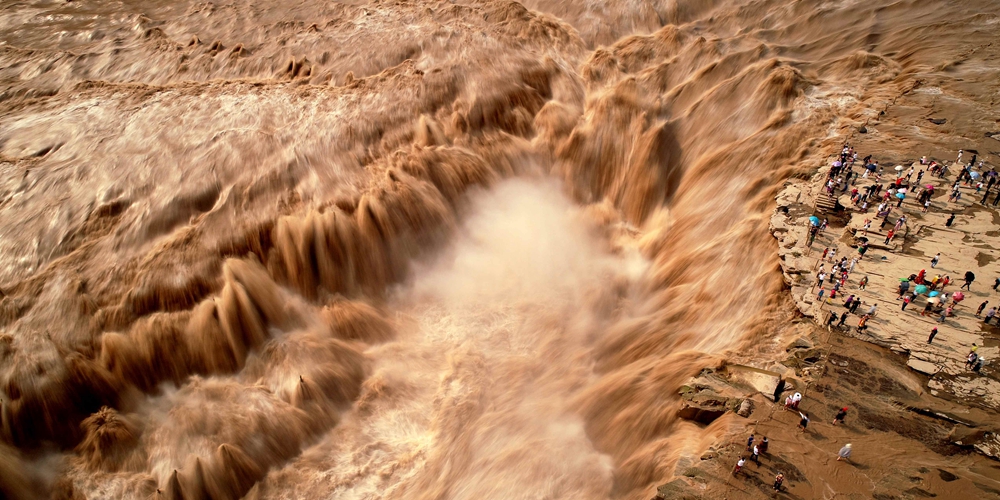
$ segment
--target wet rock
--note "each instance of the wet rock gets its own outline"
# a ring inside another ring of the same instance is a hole
[[[655,499],[686,500],[698,500],[703,497],[696,488],[683,479],[678,479],[657,487],[657,494]]]
[[[965,447],[971,447],[983,455],[1000,460],[1000,435],[991,431],[977,431],[964,436],[960,439],[954,441],[954,444]]]
[[[726,412],[725,408],[704,408],[685,404],[677,413],[678,417],[683,419],[700,423],[707,425],[713,422]]]
[[[940,478],[946,482],[952,482],[960,478],[958,476],[948,471],[942,469],[938,469]]]
[[[729,398],[724,397],[709,391],[702,392],[691,392],[681,395],[684,402],[682,406],[676,414],[679,418],[704,424],[709,424],[713,422],[728,410]]]
[[[814,346],[813,342],[807,338],[803,337],[799,337],[792,341],[786,348],[786,352],[789,351],[799,349],[812,349]]]
[[[962,419],[954,415],[944,412],[926,408],[914,407],[908,407],[907,409],[916,413],[937,419],[946,421],[950,423],[972,428],[976,426],[976,424]],[[959,435],[961,432],[954,428],[951,435]]]

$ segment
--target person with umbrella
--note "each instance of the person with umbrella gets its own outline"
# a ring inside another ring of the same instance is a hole
[[[966,289],[971,291],[971,285],[975,278],[975,274],[971,271],[967,271],[964,276],[965,284],[959,289]]]
[[[931,344],[934,338],[937,334],[938,332],[938,328],[934,327],[931,331],[927,341],[927,344]]]
[[[960,291],[959,292],[955,292],[952,297],[953,303],[956,307],[965,297],[964,295],[965,294]]]
[[[894,196],[898,199],[896,207],[899,208],[901,205],[905,198],[905,192],[897,192]]]
[[[924,308],[920,314],[923,316],[928,316],[932,311],[934,304],[938,302],[937,298],[929,298]]]

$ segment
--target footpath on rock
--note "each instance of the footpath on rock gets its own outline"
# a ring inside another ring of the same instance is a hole
[[[954,201],[952,189],[963,167],[952,158],[935,160],[949,167],[941,177],[915,159],[897,158],[882,167],[882,177],[853,175],[850,184],[838,186],[832,197],[827,189],[834,154],[812,179],[789,182],[779,196],[770,227],[778,243],[779,264],[797,314],[786,328],[786,360],[749,366],[725,363],[694,378],[680,392],[687,403],[678,416],[717,429],[727,437],[700,456],[682,458],[677,465],[677,479],[658,488],[658,498],[746,498],[777,496],[784,498],[1000,498],[1000,328],[983,320],[991,307],[1000,305],[1000,293],[993,286],[999,276],[1000,210],[991,203],[998,195],[1000,182],[993,186],[986,204],[980,202],[986,189],[975,182],[959,184],[960,199]],[[887,186],[897,180],[896,164],[907,192],[901,204],[893,193],[885,225],[876,213],[884,188],[864,211],[851,200],[852,189],[864,190],[877,182]],[[821,298],[817,278],[821,269],[826,275],[845,256],[847,268],[866,239],[868,248],[833,298],[829,297],[834,278],[827,277]],[[755,464],[747,439],[753,432],[758,443],[767,435],[768,449]],[[970,270],[976,277],[957,304],[953,300]],[[985,362],[977,372],[965,362],[972,348]],[[798,411],[784,408],[785,397],[802,393]],[[810,244],[810,231],[816,219],[829,222]],[[837,462],[837,452],[852,443],[851,459]],[[926,212],[917,195],[934,186]],[[922,315],[930,299],[930,309],[955,308],[943,318],[939,312]],[[905,281],[910,302],[904,309],[899,286]],[[834,415],[846,406],[846,422],[834,425]],[[799,410],[811,418],[808,427],[801,432]],[[784,481],[779,492],[773,488],[774,477],[781,472]],[[877,305],[875,314],[859,329],[861,318]],[[937,276],[941,279],[932,299],[929,284]],[[747,459],[740,473],[732,473],[740,457]],[[855,308],[844,307],[846,298],[861,300]],[[864,156],[870,152],[860,140],[854,145]],[[903,217],[890,242],[885,238]],[[927,339],[933,328],[939,330],[931,343]],[[941,257],[934,268],[930,261],[937,253]],[[912,295],[921,283],[929,289]],[[854,175],[862,172],[860,163],[854,164]],[[988,302],[977,318],[978,305]]]

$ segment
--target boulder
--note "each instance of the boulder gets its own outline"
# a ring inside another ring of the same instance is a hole
[[[729,380],[740,384],[748,386],[760,392],[773,401],[778,401],[780,393],[784,388],[784,382],[780,374],[770,371],[748,366],[731,364],[726,366],[726,370]]]
[[[748,399],[744,399],[740,405],[736,413],[740,416],[746,418],[750,416],[754,409],[754,404],[752,400]]]
[[[930,375],[935,375],[941,369],[936,364],[911,357],[907,362],[907,366],[916,371]]]

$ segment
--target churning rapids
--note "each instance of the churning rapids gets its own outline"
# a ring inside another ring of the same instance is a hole
[[[811,155],[844,139],[844,120],[864,121],[873,100],[891,100],[935,72],[958,71],[969,44],[998,29],[997,5],[988,0],[613,0],[293,1],[23,0],[0,5],[0,400],[0,492],[8,498],[389,498],[394,499],[643,498],[671,475],[679,456],[698,453],[714,439],[710,432],[676,418],[678,388],[687,377],[726,356],[766,354],[774,324],[787,308],[767,222],[782,181],[812,172]]]

